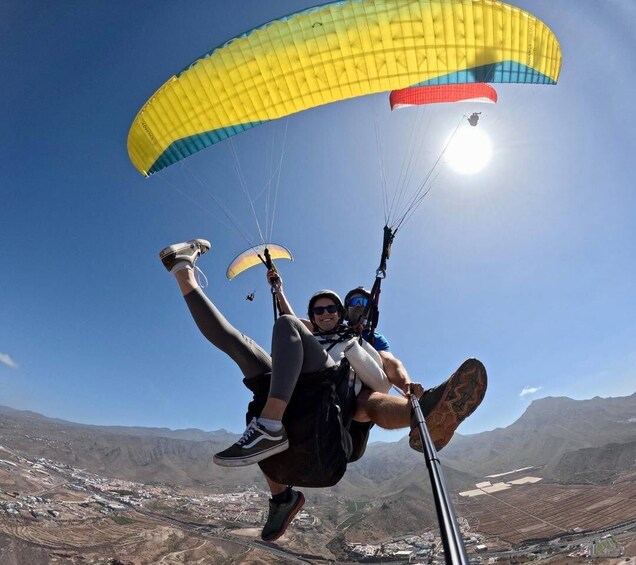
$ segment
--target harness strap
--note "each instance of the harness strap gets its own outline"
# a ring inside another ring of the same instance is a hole
[[[380,264],[376,272],[376,278],[386,278],[386,271],[387,267],[386,262],[390,258],[391,248],[397,230],[394,230],[386,225],[385,224],[383,231],[383,244],[382,253],[381,257]]]
[[[385,225],[383,232],[383,243],[380,264],[376,272],[376,277],[374,283],[370,292],[371,298],[365,309],[364,314],[367,320],[365,328],[368,331],[367,340],[373,346],[375,330],[378,324],[379,312],[379,302],[382,281],[386,276],[387,262],[390,257],[392,244],[397,231]],[[372,316],[373,306],[376,306]]]
[[[272,298],[274,321],[282,314],[282,309],[278,301],[277,292],[272,285],[270,287]],[[265,259],[258,253],[258,257],[268,270],[272,270],[276,271],[276,268],[274,264],[268,249],[267,246],[264,250]]]
[[[329,339],[324,342],[329,344],[325,349],[328,353],[334,347],[340,343],[346,340],[355,335],[352,329],[346,328],[337,332],[331,332],[328,334],[322,334],[319,332],[315,332],[313,335],[319,339],[323,335],[337,335],[337,339]],[[320,343],[324,346],[322,342]]]

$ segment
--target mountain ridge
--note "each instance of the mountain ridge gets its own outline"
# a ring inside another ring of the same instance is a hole
[[[558,482],[570,482],[578,480],[611,480],[611,468],[595,474],[587,462],[611,459],[617,467],[616,472],[632,469],[629,457],[620,455],[621,448],[631,452],[630,442],[636,442],[636,392],[630,396],[576,400],[566,397],[547,397],[533,401],[519,418],[507,427],[468,435],[457,434],[439,456],[454,492],[467,488],[485,476],[524,467],[540,467],[542,479]],[[38,457],[43,457],[119,478],[148,483],[160,482],[221,488],[261,480],[257,466],[228,471],[212,464],[212,455],[240,437],[225,430],[205,431],[199,429],[173,430],[166,428],[155,428],[78,424],[28,411],[0,406],[0,440],[11,447]],[[413,469],[422,467],[422,456],[410,449],[406,437],[396,442],[371,442],[362,460],[351,465],[336,490],[362,497],[370,488],[377,495],[386,495],[406,489],[415,482],[407,478]]]

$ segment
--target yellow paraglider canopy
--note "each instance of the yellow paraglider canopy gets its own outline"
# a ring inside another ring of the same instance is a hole
[[[418,85],[488,82],[556,83],[561,67],[561,51],[555,36],[545,24],[527,12],[495,0],[345,0],[308,9],[274,21],[236,37],[208,53],[168,80],[140,110],[129,132],[128,152],[135,166],[145,177],[206,147],[263,122],[339,100]]]
[[[227,268],[226,275],[230,280],[242,272],[258,264],[265,262],[265,251],[267,248],[271,260],[284,259],[293,260],[292,253],[286,248],[276,244],[269,243],[255,246],[245,251],[236,257]]]

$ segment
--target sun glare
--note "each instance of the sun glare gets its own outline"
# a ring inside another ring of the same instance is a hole
[[[447,162],[453,170],[461,174],[474,174],[480,171],[487,166],[490,161],[492,154],[492,144],[489,136],[477,127],[468,126],[458,130],[447,149],[445,155]]]

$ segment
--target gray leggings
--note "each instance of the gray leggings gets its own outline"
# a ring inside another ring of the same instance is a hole
[[[271,371],[271,380],[269,396],[288,402],[292,394],[298,379],[302,373],[313,373],[332,366],[335,364],[323,347],[298,318],[284,314],[274,324],[272,336],[272,353],[271,357],[256,343],[233,327],[201,290],[197,288],[183,297],[201,333],[216,347],[228,355],[238,366],[245,378],[251,378],[260,376]]]

